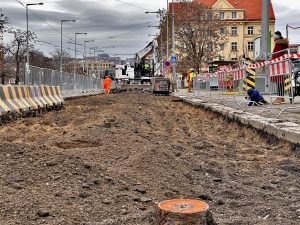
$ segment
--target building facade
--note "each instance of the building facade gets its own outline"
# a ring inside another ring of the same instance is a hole
[[[87,61],[81,60],[83,61],[77,61],[75,65],[76,67],[76,72],[81,74],[92,75],[94,74],[97,77],[102,77],[105,73],[105,71],[109,71],[114,69],[115,65],[116,64],[110,61],[94,60],[85,60]],[[71,63],[65,64],[63,66],[63,70],[69,72],[74,72],[74,62],[69,62]]]
[[[254,45],[255,39],[261,37],[262,33],[261,31],[262,5],[262,0],[197,0],[198,3],[203,4],[215,10],[219,15],[220,20],[224,20],[227,26],[221,29],[220,32],[227,32],[229,36],[228,42],[222,46],[220,46],[221,50],[219,57],[223,60],[228,61],[233,61],[238,60],[242,58],[248,58],[254,60]],[[271,3],[270,10],[270,28],[269,30],[272,35],[275,31],[275,16],[272,4]],[[274,45],[272,38],[270,37],[271,41],[270,52]]]

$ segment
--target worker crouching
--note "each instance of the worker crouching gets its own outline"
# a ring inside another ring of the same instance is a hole
[[[264,98],[259,92],[259,91],[255,89],[251,89],[251,88],[247,90],[247,93],[249,101],[248,106],[257,105],[261,105],[268,104],[268,103]]]

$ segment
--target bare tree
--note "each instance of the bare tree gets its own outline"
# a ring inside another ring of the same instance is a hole
[[[26,53],[26,37],[27,32],[19,29],[15,29],[17,30],[10,30],[9,32],[14,34],[14,38],[11,43],[7,46],[7,51],[11,53],[13,56],[15,61],[16,69],[16,83],[19,83],[20,79],[20,66],[21,62],[24,62],[24,60]],[[28,50],[31,51],[34,49],[34,44],[36,41],[36,35],[32,32],[28,31]]]
[[[189,68],[193,68],[197,71],[200,72],[202,66],[205,64],[210,62],[217,57],[221,50],[221,46],[227,41],[227,30],[224,22],[219,19],[218,13],[202,4],[200,4],[194,1],[180,1],[182,2],[177,4],[175,20],[176,26],[175,25],[176,45],[176,49],[178,57],[178,70],[183,73]]]
[[[5,62],[4,57],[5,53],[5,49],[3,45],[3,39],[2,41],[3,36],[3,32],[6,24],[9,22],[7,17],[2,13],[0,13],[0,69],[0,73],[1,83],[4,84],[4,78],[6,75]],[[0,9],[0,12],[2,11],[1,7]]]
[[[50,53],[50,54],[53,60],[54,64],[54,68],[58,70],[60,69],[60,58],[61,54],[60,49],[56,48],[58,49],[53,50],[55,51]],[[62,53],[62,58],[63,62],[67,62],[71,61],[71,56],[69,52],[65,50],[63,50]]]
[[[48,57],[44,55],[44,53],[38,50],[34,50],[30,52],[30,65],[38,67],[51,69],[55,69],[55,67],[53,59]]]

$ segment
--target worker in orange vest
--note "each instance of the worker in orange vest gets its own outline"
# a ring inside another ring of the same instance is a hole
[[[104,82],[103,83],[104,91],[105,95],[109,95],[110,93],[112,80],[111,79],[109,76],[105,76]]]

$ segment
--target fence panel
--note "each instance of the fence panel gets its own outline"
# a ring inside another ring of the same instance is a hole
[[[288,56],[282,56],[273,60],[269,63],[270,88],[270,97],[272,104],[278,105],[286,103],[285,100],[287,100],[292,101],[293,97],[293,94],[291,90],[292,86],[291,84],[292,78],[292,74],[291,63],[290,58],[288,53]]]
[[[59,86],[61,91],[64,93],[72,93],[74,96],[83,94],[84,93],[98,93],[102,92],[102,79],[96,78],[90,76],[78,75],[80,74],[75,75],[70,73],[64,72],[32,66],[29,66],[26,71],[26,79],[24,83],[27,85],[39,85]]]

